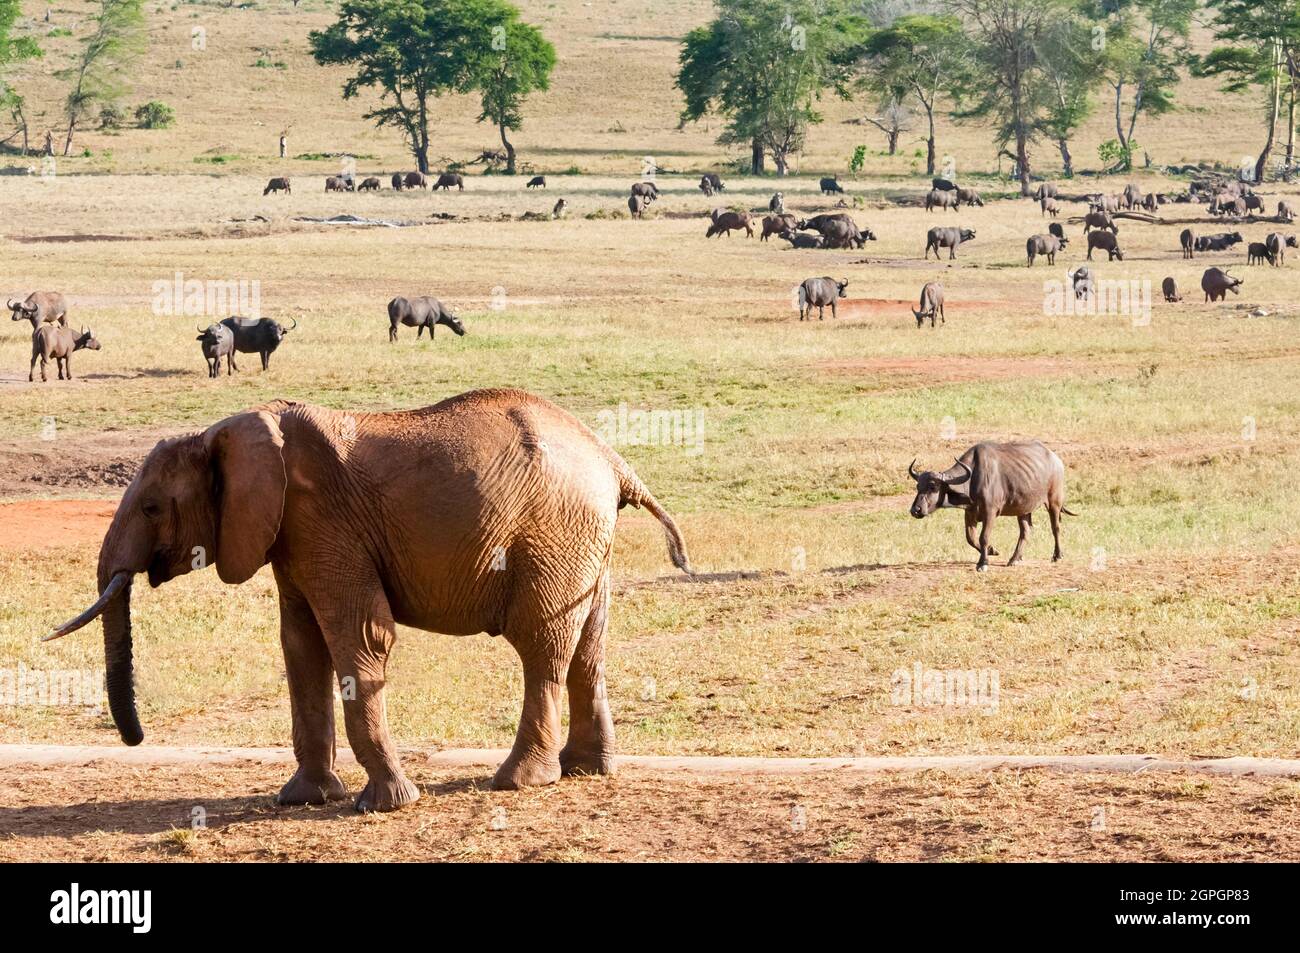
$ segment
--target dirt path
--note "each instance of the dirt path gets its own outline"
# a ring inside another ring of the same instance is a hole
[[[9,768],[0,796],[0,861],[254,860],[259,861],[337,860],[625,860],[892,861],[925,860],[1255,861],[1300,859],[1300,792],[1295,781],[1271,778],[1194,777],[1178,774],[1080,774],[1006,768],[980,772],[832,773],[785,775],[692,774],[630,766],[611,778],[577,778],[521,792],[488,791],[491,769],[407,763],[408,773],[421,789],[422,800],[394,814],[359,816],[346,801],[320,807],[277,808],[273,794],[288,776],[287,766],[243,763],[144,765],[100,762]],[[364,783],[358,768],[344,764],[339,772],[353,793]]]

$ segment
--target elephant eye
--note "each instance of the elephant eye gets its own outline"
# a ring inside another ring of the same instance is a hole
[[[147,500],[143,502],[141,507],[142,511],[147,518],[154,519],[160,516],[162,511],[161,507],[155,501]]]

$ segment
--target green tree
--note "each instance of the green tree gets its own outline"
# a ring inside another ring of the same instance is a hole
[[[1216,10],[1217,16],[1212,26],[1216,39],[1224,44],[1213,49],[1208,55],[1193,61],[1193,74],[1223,77],[1225,91],[1240,92],[1256,86],[1267,92],[1266,143],[1254,162],[1253,181],[1261,182],[1274,145],[1283,91],[1287,91],[1289,102],[1288,164],[1292,156],[1297,75],[1296,61],[1300,56],[1300,7],[1292,0],[1209,0],[1208,5]]]
[[[310,50],[318,64],[354,66],[357,72],[343,83],[343,99],[355,98],[362,90],[374,88],[380,92],[380,105],[364,115],[378,125],[397,128],[402,132],[420,171],[428,173],[432,100],[447,94],[474,92],[484,80],[484,66],[495,52],[493,42],[516,16],[519,12],[502,0],[343,0],[337,21],[324,30],[309,33]]]
[[[42,52],[33,39],[22,37],[15,38],[11,35],[13,26],[21,12],[19,0],[0,0],[0,109],[7,110],[15,124],[14,131],[1,142],[7,142],[18,136],[22,136],[22,154],[26,154],[28,150],[28,128],[24,112],[25,100],[8,82],[7,74],[11,66],[22,61],[43,56]]]
[[[905,95],[920,105],[927,119],[927,175],[935,175],[936,157],[935,111],[940,97],[969,83],[970,55],[960,22],[956,18],[915,15],[901,17],[886,28],[873,32],[859,50],[859,86],[887,99],[900,102]]]
[[[688,33],[682,45],[676,84],[686,98],[681,121],[695,121],[714,111],[727,119],[719,144],[747,144],[751,152],[751,172],[762,174],[765,154],[772,157],[779,175],[786,174],[790,156],[802,148],[808,127],[823,120],[814,104],[829,89],[846,96],[850,62],[846,54],[861,35],[864,21],[852,14],[843,0],[718,0],[715,20]]]
[[[71,81],[71,89],[65,100],[64,110],[68,123],[63,155],[69,155],[78,123],[104,105],[113,103],[121,97],[126,88],[125,71],[147,44],[141,0],[98,0],[98,11],[94,18],[94,29],[83,41],[77,58],[73,65],[59,73],[60,78]]]
[[[1064,175],[1068,178],[1074,176],[1073,159],[1069,146],[1074,133],[1094,108],[1093,94],[1098,81],[1105,42],[1105,29],[1075,12],[1057,21],[1041,39],[1036,51],[1041,70],[1049,91],[1048,103],[1038,125],[1038,130],[1057,145],[1062,161]]]
[[[556,63],[556,51],[536,27],[520,21],[518,11],[510,8],[507,21],[494,32],[493,44],[476,71],[481,76],[478,84],[482,95],[482,109],[478,121],[490,121],[496,126],[507,155],[506,174],[516,173],[516,150],[506,134],[521,128],[523,122],[522,109],[525,98],[533,91],[546,91],[549,87],[549,76]]]

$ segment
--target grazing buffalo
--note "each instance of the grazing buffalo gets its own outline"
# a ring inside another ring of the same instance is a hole
[[[526,184],[526,189],[541,188],[547,188],[547,183],[544,175],[538,175],[529,180]]]
[[[1265,245],[1268,250],[1271,264],[1279,267],[1284,264],[1285,254],[1285,247],[1296,247],[1296,236],[1287,236],[1274,232],[1266,236]]]
[[[806,235],[786,229],[777,236],[789,242],[795,249],[819,249],[825,247],[825,240],[820,234],[814,235]]]
[[[820,189],[823,195],[838,194],[843,194],[844,190],[838,183],[835,178],[824,177],[820,179]]]
[[[932,188],[943,191],[958,191],[958,186],[946,178],[936,177],[932,179]]]
[[[99,350],[101,346],[90,329],[84,329],[79,333],[75,333],[65,324],[51,324],[43,323],[33,331],[31,366],[29,373],[29,382],[33,382],[35,366],[39,359],[41,366],[41,381],[47,381],[46,366],[50,359],[55,359],[59,380],[73,380],[70,361],[72,353],[81,349]]]
[[[1162,293],[1165,301],[1169,303],[1176,303],[1182,301],[1182,295],[1179,293],[1175,279],[1171,276],[1166,276],[1162,282]]]
[[[233,315],[221,322],[233,335],[235,351],[239,353],[256,353],[260,354],[263,372],[269,369],[269,355],[277,349],[285,335],[298,327],[295,318],[293,326],[287,328],[270,318],[252,320]]]
[[[1123,255],[1117,241],[1117,236],[1113,233],[1102,231],[1093,231],[1088,233],[1087,238],[1088,246],[1087,259],[1092,261],[1092,253],[1094,249],[1101,249],[1106,251],[1108,255],[1108,260],[1123,259]]]
[[[1040,202],[1047,197],[1054,197],[1058,195],[1058,186],[1052,183],[1041,183],[1032,197],[1035,200]]]
[[[396,297],[388,303],[388,314],[390,322],[389,338],[391,343],[397,340],[397,329],[399,325],[417,328],[417,340],[421,337],[424,329],[428,328],[432,342],[436,325],[441,324],[450,328],[458,336],[464,336],[466,331],[461,320],[453,314],[437,299],[425,296],[410,298]]]
[[[55,292],[32,292],[23,302],[8,301],[8,307],[11,311],[11,321],[25,320],[30,322],[34,331],[44,322],[67,324],[67,304],[62,294]]]
[[[1062,250],[1068,243],[1068,239],[1060,238],[1050,235],[1035,235],[1027,239],[1026,247],[1028,266],[1032,267],[1037,256],[1046,256],[1049,264],[1054,266],[1056,253]]]
[[[653,182],[642,181],[631,184],[631,196],[645,198],[647,203],[656,200],[659,196],[659,191]]]
[[[221,323],[215,323],[204,329],[200,329],[197,339],[201,344],[201,349],[208,365],[208,377],[215,378],[219,375],[220,359],[226,357],[228,377],[236,369],[234,361],[234,336],[230,329]]]
[[[1050,215],[1054,218],[1058,216],[1060,209],[1057,199],[1054,197],[1045,197],[1040,202],[1040,207],[1042,215]]]
[[[1211,267],[1205,271],[1202,277],[1201,286],[1205,294],[1205,302],[1212,302],[1225,299],[1227,291],[1231,291],[1234,295],[1239,294],[1239,287],[1244,282],[1241,278],[1229,275],[1226,271],[1216,267]]]
[[[325,187],[326,192],[339,192],[354,191],[349,180],[340,176],[331,176],[326,178]]]
[[[832,308],[832,317],[837,318],[837,299],[846,297],[845,290],[849,281],[838,281],[828,276],[826,277],[806,279],[801,285],[798,294],[800,321],[805,320],[805,314],[810,318],[812,306],[817,306],[819,311],[819,320],[823,320],[824,307],[828,305]]]
[[[955,191],[951,192],[934,189],[926,194],[925,207],[927,212],[935,208],[959,210],[959,200],[958,195]]]
[[[727,211],[719,214],[715,217],[706,232],[706,238],[724,234],[729,237],[732,230],[744,229],[748,238],[754,236],[750,214],[744,211],[739,212]]]
[[[1260,242],[1252,242],[1248,244],[1248,265],[1254,265],[1266,261],[1271,265],[1276,263],[1273,255],[1268,245]]]
[[[379,191],[381,188],[380,178],[371,176],[363,180],[358,187],[358,191]]]
[[[1193,259],[1197,240],[1195,233],[1189,228],[1185,228],[1180,235],[1180,242],[1182,250],[1182,257],[1185,259]]]
[[[287,194],[291,194],[290,180],[286,177],[275,177],[270,179],[266,187],[263,192],[264,196],[270,193],[277,193],[282,191]]]
[[[1087,265],[1082,265],[1070,275],[1076,299],[1085,299],[1096,290],[1096,283],[1093,271]]]
[[[998,554],[990,545],[993,520],[1000,516],[1011,515],[1018,517],[1020,534],[1008,566],[1020,562],[1034,511],[1040,506],[1047,507],[1055,544],[1052,561],[1061,560],[1060,531],[1060,514],[1076,515],[1065,507],[1065,471],[1060,458],[1038,441],[1010,443],[980,443],[967,450],[949,470],[916,472],[914,460],[908,471],[918,488],[909,513],[919,520],[942,508],[961,508],[965,510],[966,539],[969,545],[979,551],[977,570],[986,572],[989,556]],[[977,525],[981,528],[977,542],[975,532]]]
[[[464,180],[462,175],[458,173],[441,173],[433,186],[434,190],[441,189],[449,191],[453,185],[460,191],[464,191]]]
[[[700,190],[707,196],[724,191],[725,187],[720,178],[716,173],[706,173],[702,175],[699,185]]]
[[[1195,241],[1195,250],[1200,251],[1221,251],[1230,249],[1236,244],[1242,242],[1243,238],[1239,232],[1231,233],[1218,233],[1214,235],[1197,237]]]
[[[958,187],[956,190],[959,202],[967,206],[984,206],[981,195],[978,190]]]
[[[391,184],[394,191],[402,191],[404,184],[403,174],[399,172],[394,172],[391,177]]]
[[[939,257],[939,248],[948,247],[950,251],[949,259],[955,259],[957,249],[962,243],[974,240],[976,236],[975,230],[950,227],[937,227],[929,230],[927,234],[927,241],[924,257],[928,260],[928,252],[934,249],[937,261]]]
[[[428,181],[427,177],[424,173],[417,171],[413,171],[405,174],[403,181],[403,186],[408,189],[415,188],[419,188],[423,189],[428,187]]]
[[[1091,210],[1084,217],[1084,233],[1088,234],[1091,229],[1105,229],[1117,235],[1119,227],[1107,212],[1100,210]]]
[[[760,241],[767,241],[770,235],[775,234],[779,236],[786,231],[794,232],[797,227],[797,221],[794,215],[786,214],[764,216]]]
[[[642,218],[644,212],[648,207],[651,201],[649,197],[637,194],[634,194],[628,197],[627,204],[630,214],[633,219],[638,219]]]
[[[927,282],[923,287],[920,294],[919,309],[913,309],[913,313],[916,319],[918,329],[922,327],[925,318],[929,318],[933,329],[936,325],[936,315],[940,323],[946,323],[946,318],[944,314],[944,289],[942,284],[938,282]]]

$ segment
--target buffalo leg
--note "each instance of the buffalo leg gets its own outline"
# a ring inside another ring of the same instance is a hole
[[[277,571],[276,578],[280,593],[280,632],[291,702],[293,748],[298,767],[291,779],[282,788],[276,801],[282,805],[319,804],[347,797],[346,789],[334,770],[335,754],[335,730],[331,659],[322,632],[308,603],[287,578]]]
[[[390,324],[389,336],[390,343],[394,343],[397,339],[397,325],[395,321]]]
[[[837,302],[834,298],[831,303],[833,320],[837,318]]]
[[[563,775],[584,774],[612,774],[615,770],[614,726],[608,702],[605,679],[605,654],[609,599],[609,574],[607,568],[594,595],[589,613],[584,623],[574,656],[570,663],[566,679],[570,711],[568,740],[558,755]]]
[[[1060,507],[1048,507],[1051,527],[1054,539],[1054,551],[1052,559],[1053,562],[1060,561],[1063,555],[1060,544]]]
[[[970,547],[980,552],[981,548],[980,543],[976,541],[975,529],[979,523],[979,518],[977,513],[972,509],[965,510],[965,519],[966,539]],[[999,555],[997,551],[990,546],[987,551],[988,555],[993,556]]]
[[[39,359],[39,353],[33,355],[31,361],[31,365],[29,369],[29,382],[33,382],[36,364]]]
[[[1029,516],[1018,516],[1019,530],[1019,536],[1013,553],[1008,563],[1009,566],[1017,564],[1021,561],[1023,548],[1030,529],[1030,521]]]
[[[988,557],[991,553],[991,532],[994,519],[994,514],[987,512],[979,514],[981,525],[979,540],[980,557],[977,563],[977,571],[987,571]]]
[[[60,372],[59,378],[62,379],[72,380],[72,375],[70,363],[71,361],[71,356],[69,355],[61,359]]]
[[[269,352],[263,351],[260,354],[263,372],[269,370]]]
[[[422,339],[423,332],[425,329],[425,324],[420,324],[417,328],[417,340]]]

